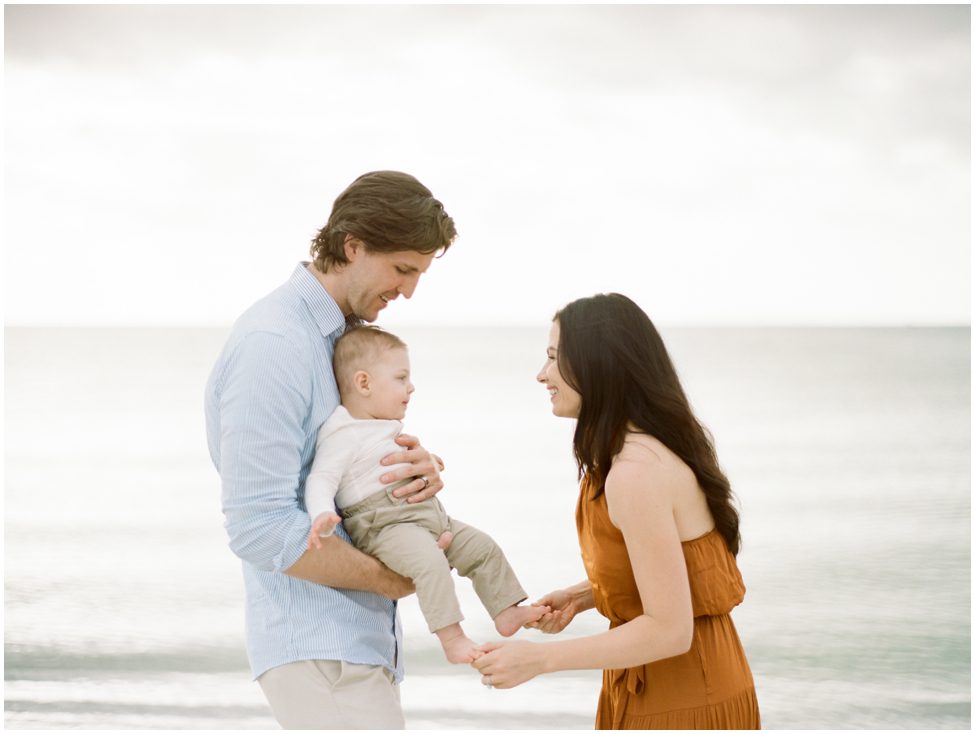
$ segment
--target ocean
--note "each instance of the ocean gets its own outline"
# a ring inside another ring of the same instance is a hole
[[[765,727],[781,729],[970,729],[971,719],[970,329],[675,328],[662,330],[696,413],[710,429],[741,507],[743,546],[738,560],[749,591],[733,616],[753,670]],[[277,727],[248,669],[243,645],[243,592],[239,563],[226,546],[217,476],[206,451],[202,405],[203,384],[226,335],[226,329],[5,329],[5,727],[12,729],[257,729]],[[405,426],[447,462],[442,500],[451,514],[487,531],[499,542],[532,598],[584,578],[573,526],[577,479],[570,449],[572,423],[552,417],[546,392],[533,379],[543,361],[547,327],[397,328],[410,345],[416,389]],[[600,676],[595,670],[541,677],[510,691],[487,690],[472,669],[446,664],[412,597],[401,604],[407,677],[401,691],[409,729],[586,729],[592,727]],[[498,637],[466,579],[456,581],[469,635],[479,641]],[[594,634],[607,626],[594,610],[578,617],[563,635]],[[532,630],[523,639],[552,639]]]

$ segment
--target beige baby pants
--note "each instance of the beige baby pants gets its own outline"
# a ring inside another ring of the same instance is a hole
[[[454,591],[451,568],[472,581],[475,591],[492,619],[505,609],[526,599],[526,595],[500,548],[488,535],[477,529],[448,517],[441,503],[435,498],[412,504],[392,496],[392,489],[386,488],[343,510],[344,526],[357,548],[380,560],[392,570],[413,580],[421,609],[431,632],[461,621],[463,617]],[[440,535],[449,529],[455,536],[445,552],[436,545]]]

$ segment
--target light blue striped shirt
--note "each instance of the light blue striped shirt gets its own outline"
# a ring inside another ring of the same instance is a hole
[[[272,667],[301,660],[322,659],[386,666],[399,682],[403,678],[401,629],[395,603],[375,593],[331,588],[283,574],[304,553],[311,522],[304,505],[304,484],[312,462],[318,429],[340,403],[331,364],[335,341],[347,324],[340,308],[302,262],[286,283],[253,305],[237,320],[207,382],[205,394],[206,427],[210,455],[221,477],[223,513],[232,551],[242,559],[246,599],[246,633],[248,656],[255,679]],[[349,542],[341,524],[335,532]]]

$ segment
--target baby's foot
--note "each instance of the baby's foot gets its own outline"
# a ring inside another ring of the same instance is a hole
[[[530,606],[514,605],[507,608],[497,615],[494,620],[497,631],[503,636],[507,637],[513,635],[525,624],[537,621],[551,609],[547,606],[529,605]]]
[[[471,640],[465,635],[461,634],[448,640],[441,640],[442,647],[448,662],[458,664],[469,663],[480,657],[483,653],[476,649],[477,643]]]
[[[444,551],[448,548],[454,538],[454,534],[448,530],[443,533],[438,537],[437,544],[438,548]]]

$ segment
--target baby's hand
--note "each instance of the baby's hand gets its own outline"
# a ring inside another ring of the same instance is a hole
[[[319,514],[314,520],[311,527],[308,539],[308,550],[313,548],[320,549],[322,546],[320,538],[330,536],[334,531],[335,526],[342,520],[336,513],[327,511]]]

